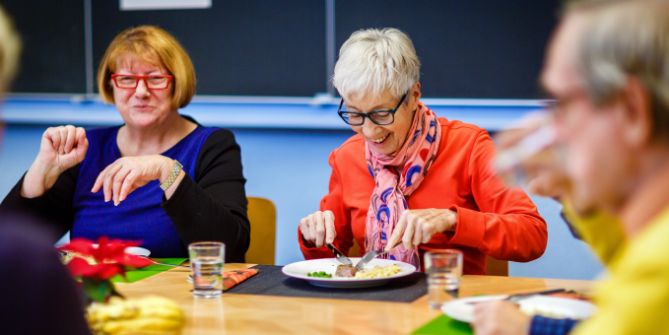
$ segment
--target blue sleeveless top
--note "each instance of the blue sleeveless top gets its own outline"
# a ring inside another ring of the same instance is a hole
[[[73,206],[75,213],[71,236],[73,238],[81,237],[96,240],[101,236],[130,240],[141,241],[141,246],[150,250],[153,257],[187,257],[187,248],[180,238],[171,220],[161,206],[164,192],[160,189],[158,180],[152,181],[129,194],[126,200],[114,207],[113,201],[105,203],[103,191],[94,193],[90,191],[99,173],[110,164],[122,156],[117,145],[117,134],[120,126],[115,127],[94,129],[87,132],[89,148],[84,159],[80,165],[79,174],[73,199]],[[199,126],[170,149],[161,154],[177,160],[183,165],[183,171],[194,180],[196,166],[200,151],[207,138],[218,129]]]

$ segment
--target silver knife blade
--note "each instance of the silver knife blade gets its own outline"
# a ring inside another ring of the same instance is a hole
[[[352,265],[352,261],[347,257],[332,244],[330,243],[326,243],[326,245],[334,254],[337,260],[341,263],[345,265]]]
[[[363,256],[358,262],[355,266],[356,270],[360,271],[361,270],[362,270],[365,265],[375,258],[378,257],[382,256],[388,253],[388,251],[386,251],[379,253],[373,250],[366,253]]]

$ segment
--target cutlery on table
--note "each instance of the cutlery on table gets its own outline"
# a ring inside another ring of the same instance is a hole
[[[326,245],[334,254],[337,260],[341,263],[345,265],[352,265],[352,261],[347,257],[332,244],[330,243],[326,243]]]
[[[385,255],[390,251],[384,251],[379,253],[373,250],[364,254],[363,256],[358,262],[355,266],[356,270],[358,271],[362,270],[365,265],[375,258],[381,256]]]
[[[548,295],[556,293],[567,292],[567,290],[563,288],[557,288],[555,289],[550,289],[546,290],[529,292],[513,294],[508,295],[501,299],[495,299],[495,301],[509,301],[513,303],[517,303],[522,300],[529,298],[533,296],[542,295]],[[468,302],[468,304],[473,305],[480,303],[492,301],[493,300],[488,300],[484,301],[476,301]]]
[[[548,295],[556,293],[566,292],[566,289],[562,288],[558,288],[554,289],[551,289],[539,291],[530,292],[513,294],[507,296],[503,299],[502,300],[514,302],[531,297],[537,295]]]
[[[191,267],[188,265],[182,265],[165,263],[159,262],[151,258],[142,256],[140,256],[152,262],[153,264],[166,266],[173,267],[182,268],[186,268],[190,269]]]

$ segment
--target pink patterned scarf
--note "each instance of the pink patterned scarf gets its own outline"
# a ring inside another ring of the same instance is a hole
[[[436,115],[419,101],[407,139],[398,152],[393,156],[384,155],[374,152],[366,143],[366,158],[369,170],[375,180],[375,187],[371,196],[369,209],[367,215],[365,249],[379,251],[383,250],[403,211],[409,208],[405,196],[409,196],[418,188],[437,153],[440,140],[441,130]],[[417,249],[406,249],[400,245],[391,251],[389,258],[413,264],[418,267],[420,263]]]

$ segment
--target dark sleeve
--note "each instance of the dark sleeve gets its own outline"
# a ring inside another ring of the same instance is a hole
[[[532,335],[564,335],[570,333],[573,328],[577,325],[578,321],[574,319],[564,318],[566,319],[558,319],[539,316],[537,315],[532,317],[531,322],[529,334]]]
[[[582,240],[581,236],[579,234],[565,213],[564,210],[561,210],[559,214],[560,214],[560,216],[563,220],[568,228],[573,237],[576,239]]]
[[[2,207],[2,211],[13,212],[26,214],[36,218],[38,222],[43,222],[57,235],[56,239],[60,237],[71,229],[74,218],[73,197],[79,172],[79,164],[61,174],[52,188],[47,191],[41,196],[34,198],[24,198],[20,193],[24,178],[23,176],[5,198],[0,206]]]
[[[25,219],[17,219],[4,215],[0,220],[3,224],[0,228],[0,267],[5,270],[0,277],[0,295],[2,299],[0,306],[0,324],[2,324],[2,334],[32,334],[77,335],[90,334],[84,315],[83,301],[81,293],[66,268],[62,265],[49,237],[44,235],[42,228]]]
[[[162,206],[175,225],[178,232],[183,241],[187,244],[197,241],[207,240],[222,241],[225,245],[225,256],[227,262],[242,262],[249,245],[250,235],[250,226],[247,216],[247,201],[244,188],[245,182],[242,171],[240,148],[236,142],[234,136],[230,131],[222,129],[211,134],[202,147],[196,165],[195,180],[186,175],[178,186],[170,200],[164,200]]]

